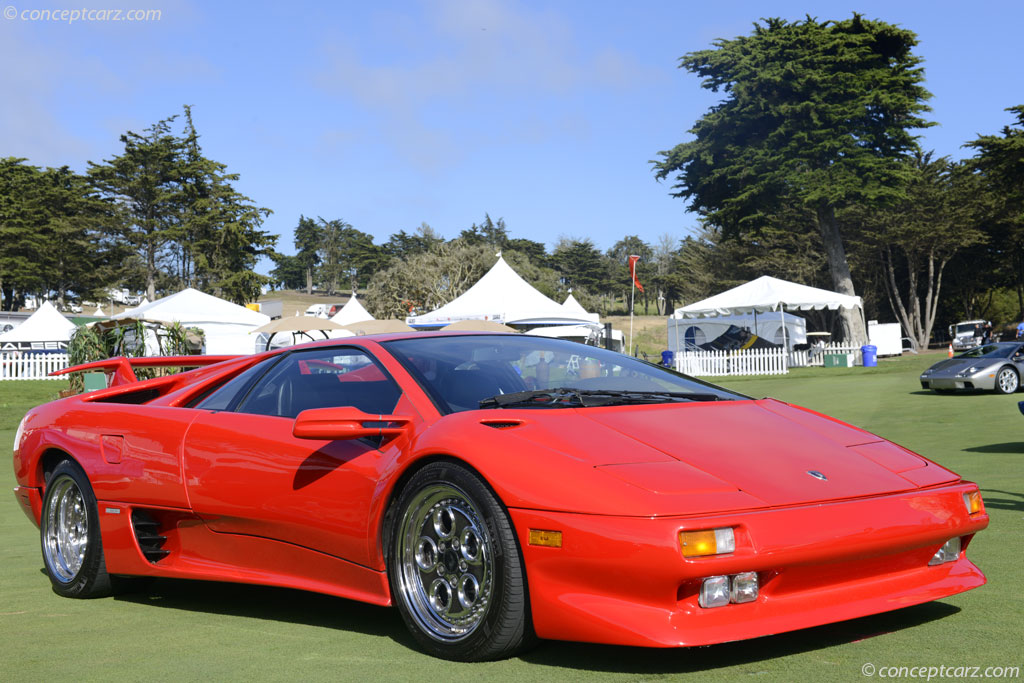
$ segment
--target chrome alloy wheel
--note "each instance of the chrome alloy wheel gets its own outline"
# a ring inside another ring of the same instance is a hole
[[[1005,394],[1011,394],[1016,392],[1018,388],[1019,380],[1017,373],[1009,367],[1005,367],[999,371],[996,379],[999,391]]]
[[[450,484],[434,484],[419,491],[406,507],[401,520],[395,546],[399,566],[398,591],[409,612],[424,632],[441,642],[455,643],[471,635],[485,619],[490,605],[494,575],[491,539],[479,512],[467,494]]]
[[[54,577],[65,583],[71,582],[77,575],[82,567],[88,547],[88,512],[83,495],[75,481],[71,477],[64,475],[49,484],[53,492],[48,498],[48,508],[45,512],[45,533],[43,547],[46,562]]]

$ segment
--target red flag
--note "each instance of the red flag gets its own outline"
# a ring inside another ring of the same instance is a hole
[[[629,264],[630,274],[632,278],[634,286],[640,291],[643,292],[644,290],[642,286],[637,279],[636,274],[636,263],[641,257],[637,255],[629,255]]]

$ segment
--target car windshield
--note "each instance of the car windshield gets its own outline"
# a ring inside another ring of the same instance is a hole
[[[959,335],[968,334],[972,334],[979,330],[980,325],[973,323],[968,324],[964,323],[965,324],[958,324],[956,327],[956,334]]]
[[[966,358],[991,357],[992,358],[1009,358],[1019,347],[1019,345],[1011,344],[986,344],[962,353],[959,357]]]
[[[747,399],[744,395],[614,352],[570,341],[527,335],[468,335],[410,338],[385,342],[384,346],[408,369],[443,412],[457,412],[482,408],[525,407],[534,408],[589,407],[594,406]]]

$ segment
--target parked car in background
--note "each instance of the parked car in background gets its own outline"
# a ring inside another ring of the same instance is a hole
[[[1024,342],[994,342],[975,347],[952,358],[945,359],[935,364],[923,372],[920,377],[922,388],[940,392],[963,390],[981,390],[994,391],[1004,394],[1011,394],[1019,390],[1021,377],[1024,372]]]
[[[991,335],[991,322],[986,320],[973,320],[959,322],[949,327],[949,331],[954,351],[969,349],[992,340],[985,338]]]
[[[320,303],[310,305],[306,310],[305,315],[323,318],[330,318],[340,310],[344,305],[344,303]]]

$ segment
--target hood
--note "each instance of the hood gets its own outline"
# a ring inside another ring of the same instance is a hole
[[[953,375],[965,369],[973,366],[986,367],[999,361],[999,359],[984,357],[977,357],[973,358],[950,358],[939,362],[924,371],[930,375]]]
[[[695,495],[743,503],[742,507],[779,506],[880,495],[915,489],[919,482],[957,481],[957,476],[890,442],[836,420],[770,399],[758,401],[717,402],[519,412],[532,424],[517,431],[519,435],[559,451],[629,485],[671,498]],[[933,469],[926,478],[919,474],[923,468]]]

